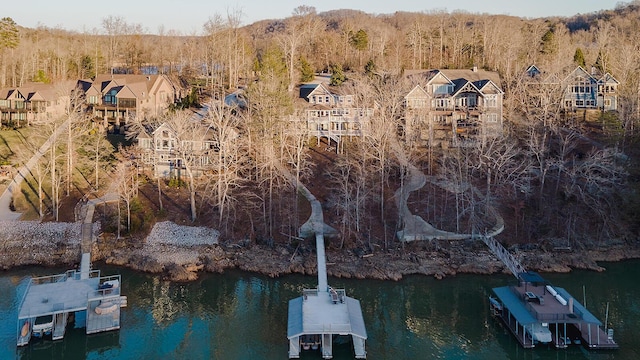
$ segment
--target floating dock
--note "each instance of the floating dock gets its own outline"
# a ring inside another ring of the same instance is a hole
[[[51,336],[52,340],[63,339],[69,315],[78,312],[86,311],[86,321],[85,325],[87,334],[120,329],[120,308],[126,306],[127,302],[126,297],[120,295],[120,275],[101,277],[99,270],[84,272],[70,270],[63,274],[32,278],[23,297],[19,311],[17,331],[17,346],[27,345],[33,336]],[[48,323],[41,319],[51,319]]]
[[[288,328],[287,335],[289,342],[289,358],[299,358],[301,351],[306,350],[316,351],[320,349],[323,359],[332,359],[333,341],[335,336],[351,336],[355,358],[360,359],[366,359],[365,343],[367,335],[361,308],[359,300],[347,297],[344,289],[334,289],[328,286],[326,268],[326,261],[324,249],[324,238],[322,234],[316,234],[316,238],[318,265],[318,289],[304,289],[302,296],[289,301],[288,316]]]
[[[557,348],[565,348],[572,344],[580,344],[589,349],[618,349],[618,345],[613,339],[613,331],[602,328],[603,324],[581,304],[572,297],[565,289],[553,286],[538,274],[534,272],[526,272],[519,274],[517,285],[493,288],[496,298],[490,298],[490,304],[493,314],[503,322],[524,348],[532,348],[541,343],[551,343]]]

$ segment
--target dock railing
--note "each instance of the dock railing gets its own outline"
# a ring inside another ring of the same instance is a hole
[[[549,322],[566,320],[573,321],[583,320],[583,313],[575,307],[573,309],[573,313],[555,313],[551,314],[538,312],[532,304],[524,299],[522,300],[527,311],[538,320],[542,322]],[[515,288],[511,287],[511,290],[516,296],[520,297],[521,293],[516,290]],[[555,302],[555,299],[550,300]]]
[[[100,299],[105,298],[120,297],[121,275],[110,275],[112,276],[101,277],[99,281],[99,286],[104,284],[108,282],[117,282],[117,286],[106,288],[99,288],[87,294],[88,301]]]

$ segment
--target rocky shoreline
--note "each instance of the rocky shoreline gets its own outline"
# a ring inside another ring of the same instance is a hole
[[[92,261],[99,261],[140,271],[159,274],[172,281],[193,281],[203,272],[222,273],[226,270],[235,269],[277,277],[290,274],[316,275],[316,253],[311,241],[304,241],[299,244],[270,246],[251,244],[218,244],[217,232],[207,229],[182,227],[164,224],[165,227],[143,239],[122,238],[117,240],[112,234],[101,234],[92,249]],[[468,241],[450,242],[398,244],[396,249],[366,253],[358,251],[326,248],[328,275],[332,277],[389,280],[397,281],[406,276],[418,274],[440,278],[464,273],[483,274],[507,273],[506,268],[480,241]],[[28,235],[24,228],[33,229],[36,225],[29,222],[19,222],[12,225],[4,223],[0,224],[3,229],[0,239],[0,268],[7,270],[22,266],[77,266],[80,259],[79,229],[73,224],[48,223],[47,228]],[[568,272],[573,269],[604,270],[598,263],[640,258],[640,249],[621,244],[601,249],[570,251],[546,251],[540,248],[527,250],[511,249],[527,269],[543,272]]]

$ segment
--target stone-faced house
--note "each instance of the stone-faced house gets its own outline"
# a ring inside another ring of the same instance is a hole
[[[439,146],[443,148],[473,146],[484,139],[502,134],[503,120],[503,92],[499,75],[495,72],[475,69],[425,70],[410,70],[405,73],[413,87],[404,98],[405,113],[403,134],[408,139],[425,141],[432,146]]]
[[[18,126],[35,123],[43,123],[54,119],[63,115],[68,111],[70,102],[70,94],[73,87],[73,82],[63,82],[54,84],[34,83],[28,83],[22,86],[5,88],[0,90],[0,121],[4,124],[13,124]]]
[[[344,137],[362,136],[374,112],[373,108],[358,107],[353,94],[345,93],[341,87],[331,87],[323,83],[310,83],[301,85],[299,91],[299,97],[305,101],[300,105],[303,109],[303,121],[306,121],[306,130],[310,136],[316,137],[319,143],[321,138],[326,138],[329,143],[334,142],[338,145]]]
[[[176,89],[167,77],[163,75],[148,75],[114,74],[112,75],[98,75],[95,80],[80,80],[77,85],[83,92],[86,105],[88,109],[95,117],[104,121],[105,125],[114,125],[117,129],[122,124],[126,123],[129,118],[135,118],[140,119],[160,116],[167,110],[168,106],[174,103],[176,99]]]

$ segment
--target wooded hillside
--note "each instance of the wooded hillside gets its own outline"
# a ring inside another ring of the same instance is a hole
[[[551,246],[600,246],[622,241],[637,241],[640,219],[638,175],[638,125],[640,121],[640,2],[634,1],[617,9],[567,18],[525,19],[501,15],[472,14],[467,12],[399,13],[375,16],[349,9],[318,13],[308,5],[295,8],[291,17],[241,26],[241,13],[213,14],[198,34],[180,34],[162,29],[156,34],[144,33],[142,24],[131,24],[121,17],[108,16],[91,32],[80,33],[48,28],[27,29],[4,17],[0,22],[0,87],[19,86],[31,81],[50,82],[88,78],[111,72],[164,73],[202,95],[217,98],[243,87],[250,105],[241,116],[234,112],[214,114],[212,129],[232,128],[243,136],[220,146],[229,146],[207,181],[188,183],[191,219],[205,218],[230,238],[260,241],[286,240],[303,221],[304,208],[296,193],[278,176],[275,162],[284,163],[327,204],[328,217],[343,234],[336,247],[388,247],[397,228],[397,214],[391,205],[394,191],[401,185],[406,171],[392,156],[388,136],[396,133],[402,120],[398,111],[408,86],[403,74],[408,69],[466,69],[475,67],[500,73],[505,94],[505,135],[479,147],[442,151],[403,141],[403,152],[428,175],[438,176],[456,184],[472,183],[480,190],[445,195],[435,186],[423,189],[411,200],[420,215],[433,224],[446,230],[473,233],[486,231],[485,213],[490,204],[506,216],[505,241],[539,243]],[[295,115],[296,86],[320,73],[344,73],[344,83],[360,102],[378,104],[378,129],[365,141],[350,141],[341,155],[325,152],[323,147],[286,131],[288,116]],[[545,107],[533,105],[530,99],[540,95],[524,84],[524,72],[533,63],[547,75],[562,76],[578,66],[613,75],[620,82],[618,111],[591,116],[563,113],[552,91]],[[137,197],[137,191],[129,191],[127,196]]]

